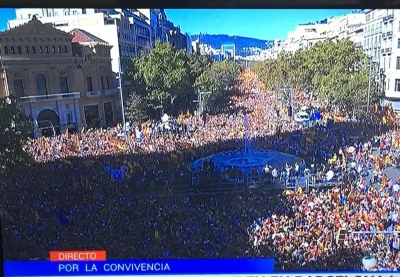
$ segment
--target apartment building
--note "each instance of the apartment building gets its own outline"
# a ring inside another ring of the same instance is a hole
[[[381,48],[386,48],[382,46],[383,19],[386,10],[380,9],[375,10],[365,10],[365,19],[366,17],[364,28],[364,41],[363,48],[367,56],[372,58],[374,61],[380,60],[381,56]]]
[[[54,127],[57,133],[63,132],[67,129],[75,129],[79,126],[98,127],[114,125],[118,115],[114,112],[120,110],[119,95],[113,77],[110,51],[112,47],[105,41],[81,29],[75,29],[68,33],[59,30],[41,22],[33,15],[31,20],[24,24],[1,33],[0,37],[1,69],[0,97],[15,95],[26,113],[32,117],[40,136],[41,128]]]
[[[328,27],[327,20],[325,20],[320,22],[314,23],[300,24],[302,25],[297,26],[295,30],[288,33],[287,39],[283,42],[282,46],[282,50],[293,53],[299,50],[304,49],[311,47],[317,43],[323,41],[327,39],[327,33]]]
[[[383,25],[382,30],[382,42],[380,62],[380,67],[385,75],[384,82],[385,97],[393,103],[396,110],[400,110],[399,100],[400,102],[400,26],[399,22],[400,18],[400,10],[388,9],[390,10],[383,10],[383,14],[382,21]]]
[[[69,32],[74,29],[82,29],[109,43],[112,47],[111,54],[113,72],[119,72],[119,58],[123,70],[129,65],[131,58],[139,56],[146,49],[150,48],[154,43],[152,36],[156,33],[148,23],[150,20],[146,16],[135,9],[81,9],[16,9],[16,19],[8,21],[8,27],[13,28],[29,21],[34,15],[44,23],[49,24],[62,31]]]

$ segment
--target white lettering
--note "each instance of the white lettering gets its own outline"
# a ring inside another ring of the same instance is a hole
[[[90,252],[91,253],[85,252],[87,253],[59,253],[58,258],[58,260],[62,261],[65,260],[97,260],[96,253]]]
[[[85,264],[85,271],[87,272],[98,271],[96,265],[94,264],[90,267],[89,265]]]
[[[130,263],[118,264],[112,263],[110,264],[106,263],[103,268],[105,272],[116,272],[120,271],[125,272],[132,272],[139,271],[137,272],[156,271],[154,272],[163,271],[170,271],[170,267],[168,263]]]
[[[79,268],[78,264],[59,264],[58,268],[59,272],[79,272]]]

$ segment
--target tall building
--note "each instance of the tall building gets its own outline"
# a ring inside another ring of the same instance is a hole
[[[113,72],[119,72],[119,58],[121,62],[122,69],[129,65],[131,58],[139,56],[146,49],[150,48],[154,42],[152,38],[153,32],[151,26],[146,22],[151,22],[146,16],[135,9],[16,9],[16,19],[8,21],[8,27],[13,28],[29,21],[34,15],[46,24],[50,24],[54,27],[63,31],[68,32],[74,29],[82,29],[98,37],[107,42],[113,47],[111,51],[112,63]]]
[[[304,49],[311,47],[317,43],[323,41],[327,39],[327,32],[328,28],[327,19],[319,22],[313,23],[302,24],[297,26],[295,30],[288,33],[287,39],[283,42],[282,46],[282,50],[293,53],[299,50]]]
[[[383,25],[383,18],[386,10],[380,9],[373,10],[369,9],[364,11],[366,20],[365,19],[364,32],[364,41],[363,48],[367,56],[372,58],[374,60],[379,60],[381,56],[382,37]]]
[[[360,10],[361,11],[355,11],[349,14],[341,16],[333,17],[328,20],[328,29],[327,33],[328,39],[335,40],[341,40],[348,39],[354,42],[355,46],[359,48],[362,48],[364,37],[364,33],[363,35],[365,20],[365,16],[364,12]]]
[[[118,89],[113,81],[113,74],[111,64],[111,46],[105,41],[81,29],[75,29],[68,33],[58,30],[47,24],[40,23],[33,15],[31,20],[24,24],[6,31],[0,34],[1,68],[0,97],[15,95],[26,113],[32,117],[36,126],[36,133],[43,129],[53,127],[58,133],[70,129],[76,129],[80,126],[97,127],[112,126],[119,116],[115,111],[120,110]]]
[[[380,67],[386,78],[381,78],[384,83],[385,97],[394,104],[393,106],[396,110],[400,110],[400,106],[398,101],[400,101],[400,52],[399,48],[400,36],[400,27],[399,23],[400,17],[400,10],[389,9],[391,10],[383,10],[383,14],[381,19],[383,24],[382,31],[382,43],[381,50]]]
[[[221,53],[224,57],[225,59],[234,60],[236,59],[236,45],[234,44],[222,44],[221,47]]]

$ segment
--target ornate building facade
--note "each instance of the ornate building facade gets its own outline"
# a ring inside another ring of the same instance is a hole
[[[82,126],[93,127],[104,127],[114,125],[116,115],[114,111],[119,109],[120,104],[118,90],[112,70],[110,53],[111,47],[108,43],[80,29],[75,29],[68,33],[58,30],[47,24],[43,24],[34,17],[28,23],[0,33],[0,66],[1,70],[0,81],[0,98],[15,94],[26,113],[31,116],[35,124],[36,132],[54,128],[56,132],[63,132],[67,129],[77,129]]]

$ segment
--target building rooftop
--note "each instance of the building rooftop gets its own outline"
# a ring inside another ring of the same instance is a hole
[[[99,38],[88,32],[81,29],[77,29],[77,28],[69,32],[73,37],[72,40],[72,42],[83,43],[95,43],[108,44],[107,42]]]

